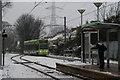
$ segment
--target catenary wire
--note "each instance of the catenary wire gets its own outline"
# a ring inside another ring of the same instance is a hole
[[[77,17],[72,19],[71,19],[67,21],[67,23],[75,20],[80,18],[82,17]],[[98,10],[94,10],[88,13],[82,15],[84,16],[88,15],[96,11]],[[105,7],[111,6],[117,4],[118,2],[114,3],[113,3],[106,6]],[[100,9],[102,9],[101,7]],[[60,24],[61,24],[61,23],[60,22]]]

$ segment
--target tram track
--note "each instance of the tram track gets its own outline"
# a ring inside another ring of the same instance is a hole
[[[46,68],[58,71],[66,74],[80,79],[87,80],[93,80],[93,79],[86,77],[85,77],[75,74],[68,72],[57,69],[53,67],[48,66],[43,64],[37,63],[39,62],[34,62],[24,58],[22,58],[26,55],[18,55],[18,56],[14,56],[10,58],[17,63],[21,64],[25,66],[35,70],[48,76],[56,80],[60,80],[60,79],[50,75],[51,74],[46,73],[35,68],[30,66],[27,64],[25,63],[32,63]],[[20,59],[24,61],[26,62],[19,62],[16,60],[12,58],[18,57],[19,56],[20,56]]]
[[[35,62],[33,63],[44,67],[58,71],[72,76],[85,80],[93,80],[93,79],[86,77],[85,77],[78,75],[68,72],[62,70],[52,67],[38,63],[39,62]],[[27,59],[22,58],[24,57],[24,55],[19,58],[25,61],[31,62],[33,62]],[[51,58],[52,58],[52,57],[51,56]]]
[[[18,64],[20,64],[32,69],[43,74],[48,76],[56,80],[61,80],[57,78],[48,74],[49,73],[46,73],[40,70],[30,66],[25,64],[25,62],[19,62],[13,58],[17,57],[22,55],[15,55],[17,56],[12,56],[11,59],[12,60]],[[35,62],[27,61],[27,63],[33,63]]]

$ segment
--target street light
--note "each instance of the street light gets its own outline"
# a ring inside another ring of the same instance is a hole
[[[99,7],[103,4],[100,2],[95,3],[94,4],[97,8],[97,22],[99,22]],[[98,41],[99,39],[99,29],[98,31]]]
[[[82,15],[85,11],[85,9],[81,9],[77,11],[81,14],[81,27],[82,25],[82,18],[83,16]]]
[[[83,61],[84,62],[85,62],[85,58],[84,45],[84,35],[82,29],[82,19],[83,15],[82,15],[85,11],[85,9],[81,9],[77,11],[81,14],[81,58]],[[83,55],[82,53],[83,50]],[[82,58],[83,56],[83,60]]]
[[[95,3],[94,4],[97,8],[97,22],[99,22],[99,7],[103,4],[100,2]],[[98,41],[99,39],[99,29],[98,31]]]
[[[99,7],[103,4],[99,2],[93,4],[97,7],[97,20],[99,23]]]
[[[93,4],[97,7],[97,22],[99,22],[99,8],[103,4],[99,2]],[[98,41],[99,41],[99,30],[98,30]],[[99,64],[99,62],[97,61],[97,64]],[[99,59],[98,59],[99,60]]]

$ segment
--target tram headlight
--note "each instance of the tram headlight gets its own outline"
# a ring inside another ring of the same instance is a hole
[[[49,52],[47,50],[44,52]]]
[[[42,52],[41,49],[40,52]]]
[[[48,50],[40,50],[40,52],[48,52]]]

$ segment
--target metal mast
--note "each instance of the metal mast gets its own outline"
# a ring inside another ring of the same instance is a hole
[[[2,66],[2,1],[0,1],[0,69]]]
[[[53,0],[52,4],[52,8],[51,12],[52,10],[51,15],[51,22],[50,20],[51,27],[55,26],[57,24],[56,21],[56,11],[55,2]]]

